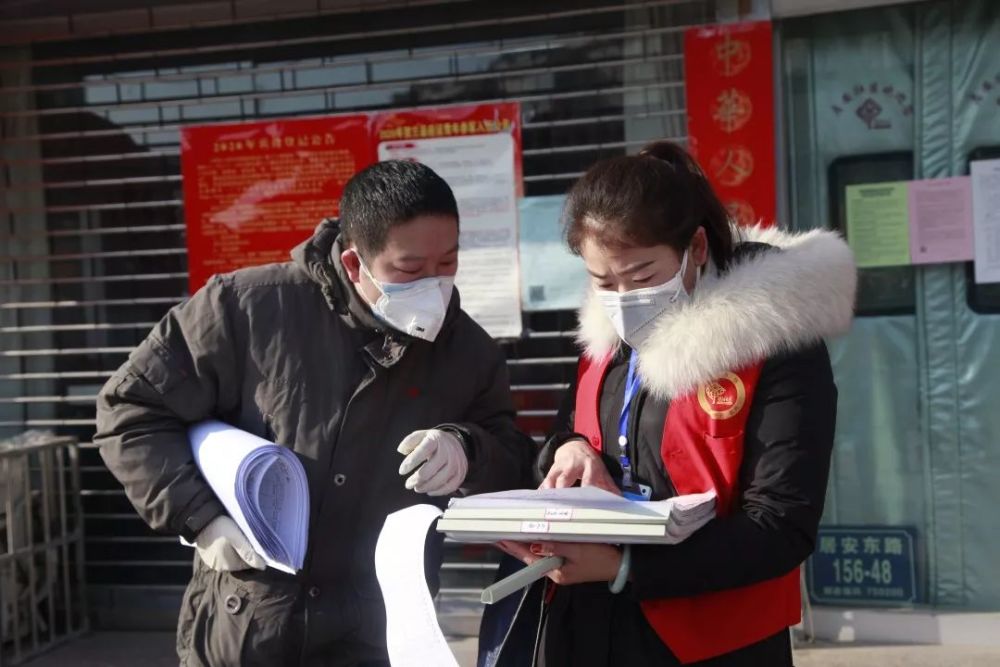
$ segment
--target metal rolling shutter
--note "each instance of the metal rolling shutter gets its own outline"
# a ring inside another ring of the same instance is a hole
[[[234,17],[187,29],[149,28],[106,36],[34,42],[0,49],[0,161],[4,174],[0,195],[0,437],[30,428],[48,428],[89,441],[93,434],[94,398],[101,385],[166,310],[186,297],[186,264],[178,140],[182,125],[474,101],[519,100],[523,105],[525,185],[527,196],[560,193],[594,160],[631,151],[653,138],[685,139],[682,38],[685,27],[713,20],[712,3],[705,0],[509,2],[384,2],[364,14],[316,9],[300,17],[246,20]],[[124,603],[132,591],[149,601],[151,592],[163,593],[164,621],[172,619],[171,601],[188,577],[191,554],[172,538],[153,535],[138,519],[91,444],[83,446],[82,461],[89,579],[98,607]],[[526,336],[505,344],[522,426],[539,439],[545,434],[575,367],[575,351],[570,334],[575,322],[571,312],[526,313]],[[480,550],[455,548],[446,564],[445,595],[475,592],[490,575],[489,557]]]

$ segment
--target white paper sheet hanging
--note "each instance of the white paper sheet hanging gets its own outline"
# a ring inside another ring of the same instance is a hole
[[[296,455],[289,449],[218,421],[205,421],[189,427],[189,435],[195,460],[201,472],[228,513],[239,526],[253,546],[270,567],[293,574],[302,568],[307,547],[309,519],[309,491],[305,470]]]
[[[415,505],[388,515],[376,546],[375,557],[376,573],[382,592],[387,615],[386,638],[390,664],[394,667],[459,667],[450,649],[438,623],[435,609],[425,579],[424,555],[426,538],[430,527],[442,514],[440,509],[431,505]]]
[[[991,283],[1000,282],[1000,160],[972,161],[970,168],[973,198],[973,212],[975,239],[975,283]]]

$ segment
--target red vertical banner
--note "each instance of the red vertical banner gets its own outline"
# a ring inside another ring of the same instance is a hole
[[[687,104],[689,148],[704,170],[716,191],[735,220],[744,225],[760,223],[769,227],[776,222],[776,163],[772,37],[771,23],[766,21],[690,28],[685,34],[685,81]]]
[[[338,214],[340,197],[347,181],[358,171],[376,160],[368,135],[369,117],[362,115],[188,127],[181,129],[181,158],[188,253],[189,287],[192,294],[214,274],[267,263],[286,261],[290,250],[311,234],[321,219]]]

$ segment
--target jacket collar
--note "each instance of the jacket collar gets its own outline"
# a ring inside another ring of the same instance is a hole
[[[384,328],[374,316],[368,306],[353,287],[340,260],[340,254],[342,250],[339,221],[332,219],[324,219],[315,230],[313,236],[294,248],[291,253],[292,259],[312,280],[320,286],[328,306],[336,313],[353,329],[359,328],[373,330]]]
[[[778,353],[796,351],[827,337],[843,334],[850,328],[855,302],[856,270],[851,250],[838,234],[821,229],[799,234],[757,227],[734,229],[736,243],[764,244],[767,248],[736,260],[723,275],[713,268],[706,271],[689,303],[654,322],[654,331],[639,348],[639,375],[644,386],[661,399],[685,395],[704,383],[727,372],[758,363]],[[587,356],[598,361],[617,351],[621,342],[605,312],[591,290],[580,310],[577,338]]]

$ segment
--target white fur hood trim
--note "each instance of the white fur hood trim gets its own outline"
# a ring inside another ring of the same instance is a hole
[[[835,232],[816,230],[799,234],[755,227],[737,229],[734,241],[764,243],[781,249],[762,252],[730,267],[721,277],[713,270],[705,271],[690,302],[653,323],[654,330],[639,349],[639,373],[644,386],[661,399],[685,395],[709,380],[759,362],[780,352],[800,350],[825,338],[843,334],[849,329],[853,316],[857,277],[853,254],[844,240]],[[580,311],[577,338],[588,356],[597,360],[615,352],[621,341],[592,290]]]

